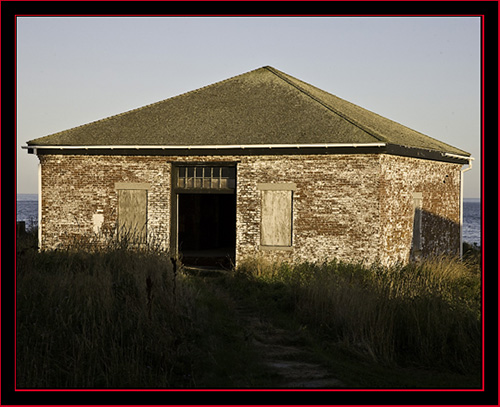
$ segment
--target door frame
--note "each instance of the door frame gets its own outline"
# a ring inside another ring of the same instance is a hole
[[[171,163],[171,195],[170,199],[171,205],[170,240],[170,250],[172,257],[177,259],[179,255],[179,237],[178,233],[179,225],[179,194],[236,194],[237,186],[237,166],[238,162],[234,161],[210,161],[206,162],[190,161],[176,161]],[[231,167],[235,169],[235,183],[234,188],[211,189],[203,188],[190,188],[178,187],[178,167]],[[234,202],[237,203],[237,197]]]

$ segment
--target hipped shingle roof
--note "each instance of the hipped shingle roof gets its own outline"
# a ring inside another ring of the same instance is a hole
[[[385,143],[400,146],[467,156],[470,154],[353,104],[271,67],[266,66],[187,93],[111,117],[29,141],[28,146],[130,146],[134,145],[165,146],[249,145],[334,143],[341,144]]]

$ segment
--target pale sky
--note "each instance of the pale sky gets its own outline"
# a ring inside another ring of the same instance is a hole
[[[267,65],[271,66],[333,94],[425,134],[471,153],[474,158],[473,169],[465,173],[464,198],[480,198],[481,139],[481,21],[478,17],[55,17],[17,17],[17,193],[37,193],[37,157],[20,148],[29,140],[64,130],[168,98]]]

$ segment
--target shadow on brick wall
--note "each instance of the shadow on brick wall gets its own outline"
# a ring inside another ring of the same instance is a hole
[[[414,214],[411,249],[410,252],[410,260],[418,260],[422,258],[438,255],[460,256],[460,224],[454,221],[419,208],[416,208]]]

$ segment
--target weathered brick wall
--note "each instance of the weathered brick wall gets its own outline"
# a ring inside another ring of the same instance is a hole
[[[422,255],[429,255],[433,253],[447,253],[458,256],[460,248],[460,172],[462,165],[411,158],[387,155],[381,155],[381,174],[380,191],[383,255],[387,260],[407,262],[409,258],[412,239],[414,206],[412,193],[417,192],[422,193]]]
[[[411,241],[413,213],[412,192],[423,192],[423,243],[425,251],[437,246],[438,250],[457,250],[459,237],[457,228],[459,216],[460,165],[385,155],[204,156],[193,157],[66,155],[41,155],[42,168],[42,248],[53,248],[78,235],[91,235],[95,228],[95,215],[102,214],[101,232],[114,233],[117,220],[117,194],[114,183],[121,182],[151,183],[151,188],[148,192],[148,239],[169,248],[170,240],[170,214],[171,162],[237,162],[237,262],[248,256],[260,256],[271,259],[293,261],[321,261],[334,258],[373,261],[379,258],[386,261],[407,260]],[[261,191],[257,188],[257,183],[296,183],[296,189],[293,193],[293,245],[291,250],[260,250]]]
[[[238,222],[237,237],[238,247],[237,260],[258,255],[269,259],[295,261],[321,261],[335,257],[354,260],[366,259],[370,261],[374,259],[374,254],[378,253],[380,230],[378,201],[379,159],[376,155],[302,155],[300,156],[273,156],[245,157],[238,165]],[[257,183],[296,183],[297,186],[293,196],[293,250],[280,250],[260,251],[260,192],[257,188]]]
[[[160,243],[169,241],[169,229],[164,226],[170,224],[170,164],[162,157],[98,156],[87,155],[41,155],[40,159],[42,166],[42,248],[53,248],[60,244],[65,244],[73,238],[80,236],[91,236],[94,232],[94,215],[102,214],[101,232],[107,235],[115,233],[117,218],[117,193],[115,189],[115,182],[151,183],[152,187],[148,194],[148,236]]]
[[[151,188],[148,192],[148,223],[147,228],[148,242],[166,248],[170,246],[171,188],[171,161],[201,162],[222,161],[236,162],[237,157],[185,157],[86,155],[39,155],[42,166],[42,216],[41,220],[42,236],[42,248],[49,249],[65,244],[80,236],[94,236],[94,215],[103,214],[100,228],[103,240],[116,232],[118,195],[114,183],[151,183]]]

